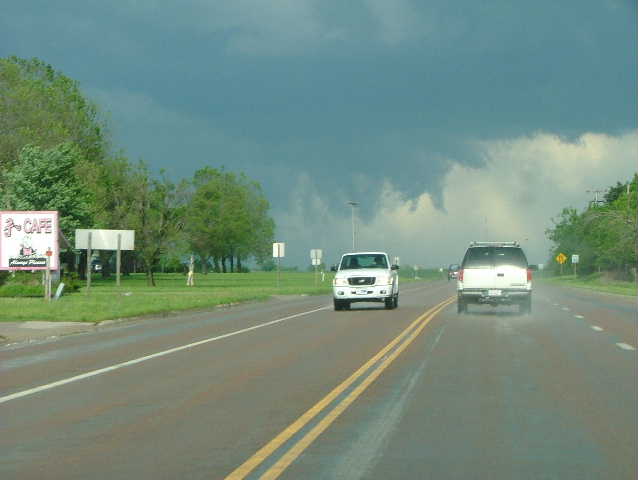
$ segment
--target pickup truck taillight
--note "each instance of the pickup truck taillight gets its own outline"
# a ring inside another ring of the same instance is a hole
[[[458,272],[458,280],[462,282],[463,281],[464,271],[465,270],[461,269]]]
[[[532,280],[532,271],[531,269],[527,269],[527,282],[531,282]]]

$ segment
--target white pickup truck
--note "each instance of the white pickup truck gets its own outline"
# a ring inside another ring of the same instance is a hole
[[[349,309],[351,304],[357,302],[384,302],[386,310],[398,307],[399,288],[398,265],[391,265],[387,254],[383,252],[354,252],[344,254],[341,258],[339,265],[331,268],[336,272],[333,282],[333,288],[334,310],[340,310]]]

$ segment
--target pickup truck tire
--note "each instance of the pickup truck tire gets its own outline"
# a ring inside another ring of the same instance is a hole
[[[385,305],[385,309],[393,309],[394,307],[394,297],[389,297],[384,300]]]
[[[393,308],[398,308],[399,302],[399,297],[398,292],[394,297],[394,303]]]
[[[334,309],[335,311],[339,311],[342,310],[342,301],[335,299],[333,300],[334,304]]]

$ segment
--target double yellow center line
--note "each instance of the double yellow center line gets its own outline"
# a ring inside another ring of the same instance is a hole
[[[266,480],[275,479],[324,431],[333,423],[340,414],[348,408],[366,389],[414,340],[436,314],[455,301],[455,297],[451,297],[426,311],[414,321],[393,340],[327,395],[303,414],[241,465],[226,477],[226,480],[242,480],[323,411],[330,404],[345,391],[367,373],[367,376],[340,401],[313,427],[301,438],[290,447],[260,478]],[[376,364],[372,371],[367,372]]]

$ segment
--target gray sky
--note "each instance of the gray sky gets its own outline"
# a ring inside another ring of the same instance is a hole
[[[469,241],[477,239],[517,239],[523,242],[533,264],[545,261],[549,245],[543,233],[564,205],[583,209],[591,195],[585,191],[627,180],[636,169],[636,3],[630,0],[534,1],[456,1],[363,0],[346,2],[323,0],[259,0],[159,2],[147,0],[111,1],[9,2],[0,15],[0,56],[38,57],[80,82],[83,90],[108,112],[115,146],[124,149],[131,159],[144,158],[156,169],[164,168],[177,180],[208,164],[240,171],[261,182],[271,203],[279,240],[287,242],[287,263],[306,267],[310,248],[323,248],[329,264],[351,246],[349,199],[359,201],[358,248],[385,250],[405,262],[431,266],[459,261]]]

